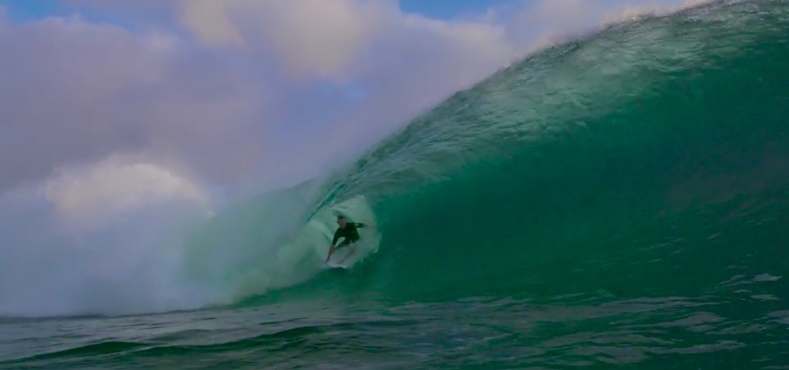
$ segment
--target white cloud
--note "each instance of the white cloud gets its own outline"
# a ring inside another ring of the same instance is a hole
[[[208,217],[212,215],[210,198],[197,185],[159,164],[117,156],[112,156],[89,166],[72,166],[59,168],[55,175],[46,182],[44,193],[45,198],[52,206],[59,219],[73,231],[83,233],[103,226],[107,221],[120,214],[127,214],[152,205],[159,204],[183,203],[191,205],[192,210],[197,216]]]
[[[115,314],[193,308],[222,300],[221,292],[212,292],[209,286],[194,291],[194,283],[181,279],[188,249],[184,239],[193,226],[212,217],[209,195],[195,183],[157,163],[141,159],[114,156],[105,160],[82,166],[62,167],[42,185],[0,194],[0,315],[60,315],[94,313]]]
[[[220,2],[209,0],[181,1],[183,8],[181,18],[182,24],[199,40],[215,46],[220,45],[242,46],[263,53],[270,53],[277,59],[282,69],[290,74],[329,78],[334,76],[351,62],[359,51],[375,36],[382,22],[386,22],[385,18],[397,11],[392,2],[361,2],[353,0],[337,0],[333,1],[311,0],[277,1],[231,0]]]
[[[215,46],[223,46],[227,45],[239,47],[244,45],[244,40],[239,30],[230,20],[225,5],[218,1],[204,0],[197,0],[184,3],[184,11],[182,17],[182,21],[185,26],[190,29],[198,40],[207,44]]]
[[[173,36],[160,33],[140,35],[112,25],[91,24],[77,17],[67,18],[50,18],[7,28],[0,36],[0,49],[9,51],[0,60],[0,107],[4,121],[1,129],[0,166],[5,171],[0,188],[24,181],[40,179],[59,164],[97,159],[118,151],[151,151],[167,157],[175,157],[196,170],[216,175],[237,174],[250,169],[232,163],[240,157],[258,155],[258,145],[251,140],[263,136],[262,126],[252,125],[266,101],[263,90],[251,85],[244,71],[234,70],[231,64],[214,56],[200,58],[199,51],[189,50]]]

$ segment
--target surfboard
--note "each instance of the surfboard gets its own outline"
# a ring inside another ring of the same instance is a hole
[[[344,264],[340,264],[339,262],[331,261],[331,260],[325,264],[329,267],[332,268],[337,268],[346,269],[350,268],[348,266]]]
[[[347,269],[352,266],[356,259],[354,258],[347,258],[347,257],[355,247],[358,248],[358,245],[350,245],[339,250],[334,253],[326,264],[328,267],[335,268],[340,268]],[[355,253],[359,253],[358,249]],[[341,263],[340,261],[345,261]]]

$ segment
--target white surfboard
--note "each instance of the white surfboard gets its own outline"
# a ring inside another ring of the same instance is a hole
[[[350,267],[344,264],[340,264],[339,262],[331,261],[331,260],[325,264],[329,267],[332,268],[338,268],[347,269]]]
[[[328,267],[335,268],[340,268],[347,269],[351,267],[359,258],[362,252],[359,247],[362,247],[357,244],[352,244],[338,250],[334,252],[329,260],[326,264]],[[348,257],[352,251],[355,255]]]

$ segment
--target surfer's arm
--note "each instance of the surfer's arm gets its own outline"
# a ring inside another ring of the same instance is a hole
[[[340,234],[340,230],[338,229],[335,233],[326,258],[325,262],[329,262],[328,261],[332,254],[335,248],[335,246],[337,242],[341,235]]]
[[[331,245],[333,248],[337,243],[337,242],[341,236],[340,231],[340,229],[339,229],[335,232]]]

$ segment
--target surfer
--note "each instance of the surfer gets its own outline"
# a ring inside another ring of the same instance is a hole
[[[367,227],[368,224],[348,222],[342,214],[337,217],[337,222],[339,226],[335,233],[325,262],[328,263],[329,260],[334,251],[341,248],[357,242],[360,238],[359,234],[357,229]],[[355,248],[340,262],[341,263],[355,252]],[[337,242],[341,238],[345,238],[338,246]],[[375,229],[375,225],[368,225],[371,227]]]

